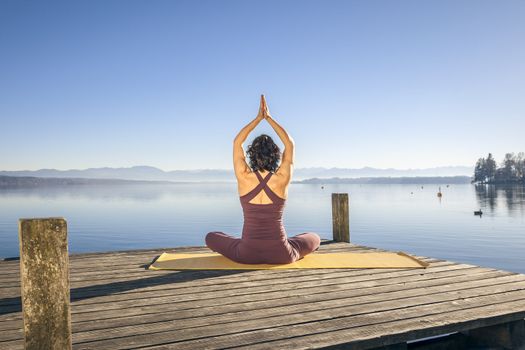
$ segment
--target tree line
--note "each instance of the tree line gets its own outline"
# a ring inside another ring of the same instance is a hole
[[[479,183],[485,183],[489,184],[494,183],[514,183],[525,184],[525,152],[520,152],[516,155],[513,153],[507,153],[504,158],[499,167],[490,152],[486,158],[479,158],[476,164],[474,172],[474,182]]]

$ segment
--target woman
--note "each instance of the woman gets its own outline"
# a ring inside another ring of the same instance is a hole
[[[234,261],[247,264],[286,264],[291,263],[318,249],[320,242],[319,234],[308,232],[288,238],[283,225],[282,217],[289,186],[292,177],[294,157],[294,141],[288,134],[270,115],[264,96],[262,94],[258,116],[242,129],[236,137],[233,144],[233,157],[235,174],[238,182],[238,190],[244,215],[244,224],[241,238],[236,238],[222,232],[214,231],[207,234],[205,240],[208,247]],[[262,120],[266,120],[273,128],[285,146],[280,167],[276,166],[281,157],[280,149],[268,135],[263,134],[254,139],[247,151],[250,159],[250,166],[246,162],[243,147],[243,143],[249,134]]]

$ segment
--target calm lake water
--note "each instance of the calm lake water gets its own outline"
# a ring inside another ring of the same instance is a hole
[[[416,254],[493,267],[525,274],[525,189],[521,187],[507,187],[460,185],[441,186],[443,194],[441,201],[437,196],[438,185],[364,185],[329,185],[291,184],[284,214],[284,224],[289,237],[304,232],[317,232],[322,238],[331,239],[331,192],[347,192],[350,197],[350,219],[351,241],[355,243]],[[72,253],[149,248],[157,248],[190,245],[204,245],[204,237],[208,231],[221,231],[240,237],[243,218],[236,185],[228,183],[184,184],[168,184],[101,186],[75,186],[28,189],[0,189],[0,257],[18,256],[18,218],[61,216],[68,220],[69,248]],[[473,211],[481,208],[484,214],[481,218],[473,215]]]

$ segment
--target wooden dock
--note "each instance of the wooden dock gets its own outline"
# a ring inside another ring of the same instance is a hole
[[[525,275],[516,273],[428,257],[416,256],[430,263],[428,269],[343,269],[191,271],[151,271],[145,269],[153,258],[164,251],[181,252],[210,252],[205,246],[168,249],[70,255],[72,341],[74,349],[214,349],[218,348],[267,349],[395,349],[468,348],[477,344],[494,344],[501,348],[524,349]],[[23,322],[21,310],[19,260],[0,261],[0,350],[22,349],[24,345]],[[323,241],[318,253],[341,251],[367,251],[380,249],[341,242]],[[452,333],[439,339],[440,346],[431,344],[437,340],[413,342],[418,339]]]

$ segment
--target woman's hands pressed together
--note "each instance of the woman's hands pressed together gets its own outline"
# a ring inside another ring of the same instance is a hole
[[[267,119],[271,117],[264,95],[261,95],[260,103],[260,107],[257,115],[257,119],[261,120],[263,119]]]

